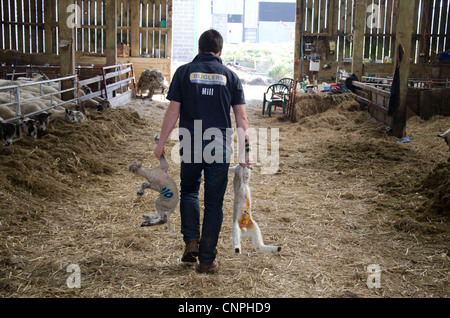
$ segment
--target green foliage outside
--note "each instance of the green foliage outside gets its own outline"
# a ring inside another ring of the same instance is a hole
[[[276,80],[286,77],[293,78],[294,60],[294,47],[293,43],[280,44],[264,43],[243,43],[239,44],[225,44],[222,54],[222,58],[224,62],[236,60],[239,64],[241,66],[248,68],[256,68],[255,74],[272,78]]]

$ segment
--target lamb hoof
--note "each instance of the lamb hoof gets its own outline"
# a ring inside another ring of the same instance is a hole
[[[140,197],[144,196],[144,193],[146,193],[142,190],[138,190],[137,192],[137,196]]]
[[[281,246],[278,246],[277,251],[278,252],[282,251],[281,250]]]
[[[145,222],[141,223],[141,227],[148,227],[160,225],[165,224],[168,222],[164,220],[161,220],[157,222],[143,221]]]
[[[238,254],[240,253],[240,248],[235,248],[234,251],[237,255]]]

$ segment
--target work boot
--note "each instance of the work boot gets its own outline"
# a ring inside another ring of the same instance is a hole
[[[210,265],[199,265],[198,272],[201,273],[206,273],[208,274],[213,273],[215,272],[219,265],[217,261],[218,260],[214,260]]]
[[[186,246],[182,259],[181,258],[182,262],[184,262],[195,263],[199,254],[199,245],[198,241],[191,241],[187,243]]]

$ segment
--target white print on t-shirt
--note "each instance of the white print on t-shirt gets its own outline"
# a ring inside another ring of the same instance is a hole
[[[214,88],[202,88],[202,95],[207,96],[213,96],[214,94]]]

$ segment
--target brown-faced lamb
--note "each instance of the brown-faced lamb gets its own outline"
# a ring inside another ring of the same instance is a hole
[[[164,156],[162,156],[159,165],[150,169],[146,169],[142,167],[142,163],[138,162],[134,162],[130,164],[129,169],[132,173],[139,175],[145,178],[149,182],[144,182],[136,194],[140,197],[144,195],[145,189],[151,189],[156,191],[160,194],[155,203],[156,213],[152,215],[145,215],[143,216],[145,220],[140,226],[153,226],[167,223],[169,231],[174,232],[170,224],[170,216],[174,211],[178,203],[178,193],[177,186],[173,179],[169,176],[168,172],[169,164]],[[155,135],[155,142],[158,143],[159,137]]]

